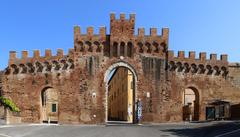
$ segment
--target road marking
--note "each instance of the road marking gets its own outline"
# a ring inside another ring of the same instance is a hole
[[[7,137],[13,137],[11,136],[4,134],[0,134],[0,136]]]
[[[216,137],[221,137],[232,134],[233,133],[240,131],[240,129],[236,129],[238,130],[233,130],[233,131],[222,134],[215,136]]]

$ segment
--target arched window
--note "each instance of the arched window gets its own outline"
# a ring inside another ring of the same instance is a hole
[[[124,42],[121,42],[120,47],[120,56],[124,56],[125,44]]]
[[[133,45],[131,42],[128,42],[127,47],[127,55],[128,57],[132,57],[132,53]]]
[[[115,57],[117,57],[118,49],[118,43],[116,42],[114,42],[113,46],[112,55]]]

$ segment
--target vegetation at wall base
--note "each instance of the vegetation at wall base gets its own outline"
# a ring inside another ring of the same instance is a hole
[[[20,112],[20,110],[16,105],[16,104],[9,99],[7,98],[3,98],[5,97],[0,96],[0,104],[1,104],[10,109],[11,111],[16,112]]]

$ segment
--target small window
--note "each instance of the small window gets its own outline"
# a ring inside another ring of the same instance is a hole
[[[52,112],[56,112],[57,111],[56,104],[52,104]]]

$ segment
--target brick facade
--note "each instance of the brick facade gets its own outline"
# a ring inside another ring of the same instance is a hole
[[[16,51],[11,51],[8,66],[2,79],[3,85],[4,96],[10,98],[18,105],[21,110],[21,122],[26,123],[41,123],[43,120],[41,95],[46,89],[51,88],[55,89],[58,93],[58,123],[87,123],[92,124],[105,123],[107,114],[106,103],[106,76],[109,72],[109,68],[115,68],[119,66],[127,67],[134,72],[135,77],[135,101],[140,99],[142,102],[142,123],[175,122],[182,121],[183,109],[183,93],[186,88],[192,88],[199,97],[199,120],[205,120],[205,109],[208,103],[218,99],[228,101],[233,104],[239,104],[240,90],[238,78],[240,71],[239,67],[230,67],[227,59],[227,55],[221,55],[219,60],[216,54],[211,54],[208,60],[205,53],[200,53],[199,58],[195,58],[195,52],[189,52],[189,56],[185,56],[184,51],[179,51],[176,57],[173,51],[168,50],[168,44],[169,28],[163,28],[161,35],[158,35],[156,28],[150,28],[150,35],[145,35],[145,31],[142,27],[138,29],[138,34],[135,36],[135,15],[131,14],[127,20],[123,13],[118,20],[114,14],[110,14],[110,34],[106,34],[106,27],[101,27],[98,34],[95,34],[92,27],[87,28],[87,33],[82,35],[80,26],[74,26],[74,48],[64,55],[63,50],[59,49],[56,55],[52,55],[51,50],[46,50],[45,55],[41,56],[38,50],[34,51],[33,57],[29,57],[27,51],[22,51],[22,58],[16,58]]]

